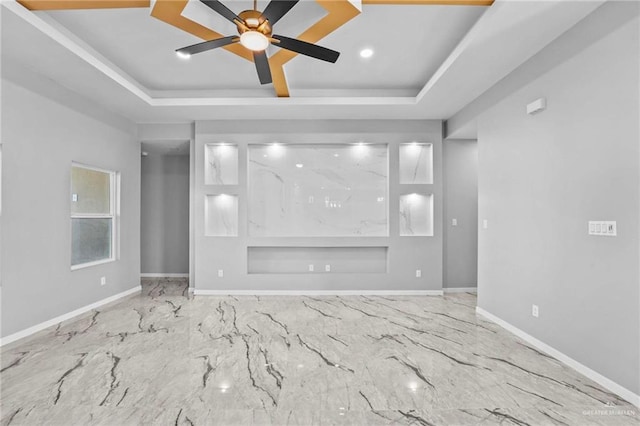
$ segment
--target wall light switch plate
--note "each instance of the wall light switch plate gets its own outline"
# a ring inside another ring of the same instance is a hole
[[[532,305],[532,316],[538,318],[539,316],[539,307],[536,305]]]
[[[421,271],[422,270],[418,269],[416,271],[416,278],[420,278],[421,276]]]
[[[456,218],[453,218],[452,221],[452,226],[455,226],[453,227],[457,226],[458,223]]]
[[[588,221],[588,234],[598,236],[609,236],[613,237],[617,236],[617,221]]]
[[[330,272],[331,271],[331,267],[328,263],[326,266],[325,264],[325,270],[326,272]]]
[[[313,264],[309,264],[308,267],[308,271],[310,272],[314,272],[314,266]]]
[[[224,271],[221,269],[219,269],[218,272],[218,277],[222,278],[224,275]]]
[[[73,202],[77,202],[78,200],[78,194],[74,194],[76,193],[72,194],[72,200]]]
[[[483,229],[488,229],[488,221],[489,220],[485,219],[483,221]]]
[[[101,285],[106,285],[106,277],[101,277],[100,282]]]

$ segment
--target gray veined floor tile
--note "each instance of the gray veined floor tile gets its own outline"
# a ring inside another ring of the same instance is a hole
[[[438,297],[386,297],[371,296],[290,297],[258,296],[190,297],[185,279],[143,279],[143,293],[44,331],[30,339],[2,349],[0,425],[372,425],[640,425],[637,409],[554,359],[542,353],[493,324],[475,316],[475,295],[465,293]]]

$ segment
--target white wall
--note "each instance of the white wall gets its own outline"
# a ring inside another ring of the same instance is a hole
[[[366,291],[442,291],[442,213],[443,205],[442,182],[442,122],[435,120],[304,120],[282,121],[273,120],[244,122],[222,121],[196,122],[195,173],[195,282],[196,291],[205,290],[224,291],[231,290],[338,291],[343,290]],[[275,141],[286,143],[354,143],[360,141],[389,144],[389,237],[250,237],[246,231],[247,218],[246,209],[247,143],[271,143]],[[248,246],[293,247],[356,247],[367,246],[388,247],[388,273],[321,273],[275,274],[248,274]],[[413,192],[434,194],[434,235],[429,237],[399,237],[399,195]],[[204,144],[224,142],[239,145],[239,168],[240,184],[226,187],[204,185]],[[205,194],[225,193],[239,196],[239,237],[206,237],[204,229],[204,212]],[[434,183],[427,185],[399,185],[399,144],[413,141],[433,143]],[[422,277],[416,278],[416,268],[422,271]],[[224,277],[218,277],[218,269],[224,270]]]
[[[6,336],[139,285],[140,245],[139,233],[140,207],[140,148],[135,138],[135,127],[121,118],[114,118],[108,126],[94,117],[110,115],[104,111],[98,111],[74,94],[50,81],[43,81],[34,77],[32,87],[42,88],[46,95],[36,93],[4,78],[2,82],[2,146],[3,152],[1,261],[2,265],[2,336]],[[120,172],[122,184],[121,199],[120,256],[118,261],[74,271],[70,271],[71,232],[70,211],[70,169],[72,161]],[[26,82],[25,73],[18,73],[16,79]],[[100,286],[101,276],[107,277],[107,285]]]
[[[147,157],[142,157],[141,196],[141,272],[155,274],[187,274],[189,269],[189,193],[190,163],[188,155],[164,155],[160,153],[150,152]]]
[[[640,231],[639,74],[638,5],[623,2],[607,5],[607,10],[620,18],[635,16],[552,70],[516,91],[478,118],[479,160],[479,221],[488,220],[488,229],[479,230],[479,263],[478,268],[479,306],[635,393],[640,395]],[[588,220],[616,220],[619,228],[616,238],[587,236]],[[547,98],[548,110],[533,116],[525,114],[525,105],[542,95]],[[531,304],[539,304],[540,318],[531,316]]]
[[[444,277],[443,288],[463,288],[476,287],[477,283],[478,213],[478,149],[476,140],[444,140],[443,145],[444,203],[444,263],[443,267]],[[453,226],[452,221],[455,217],[458,226]]]

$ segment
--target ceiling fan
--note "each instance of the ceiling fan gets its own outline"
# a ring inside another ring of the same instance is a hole
[[[262,12],[257,10],[257,0],[254,0],[254,9],[242,11],[237,15],[218,0],[200,0],[207,6],[236,25],[239,35],[229,36],[211,40],[185,47],[175,50],[178,54],[188,56],[239,42],[243,46],[252,51],[255,64],[260,83],[265,84],[271,83],[272,79],[268,59],[265,50],[271,44],[281,48],[328,62],[335,63],[339,56],[339,52],[317,45],[300,40],[279,35],[273,34],[273,26],[297,4],[299,0],[272,0]]]

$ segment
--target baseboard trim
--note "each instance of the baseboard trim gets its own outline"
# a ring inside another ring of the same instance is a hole
[[[186,273],[179,273],[181,274],[173,273],[142,273],[140,274],[141,278],[188,278],[190,274]]]
[[[138,286],[88,305],[46,321],[33,326],[0,339],[0,347],[32,335],[47,328],[68,320],[90,311],[99,307],[136,293],[141,291],[141,285]]]
[[[476,313],[493,322],[542,351],[570,367],[636,406],[640,408],[640,396],[600,374],[563,353],[539,340],[518,328],[479,307],[476,307]]]
[[[353,295],[358,296],[364,295],[381,296],[443,296],[443,290],[396,290],[386,291],[364,290],[218,290],[194,289],[194,295],[199,296],[225,296],[234,295],[257,296],[349,296]]]
[[[456,287],[452,288],[443,288],[443,292],[446,294],[447,293],[469,293],[467,292],[473,293],[477,293],[477,287]]]

